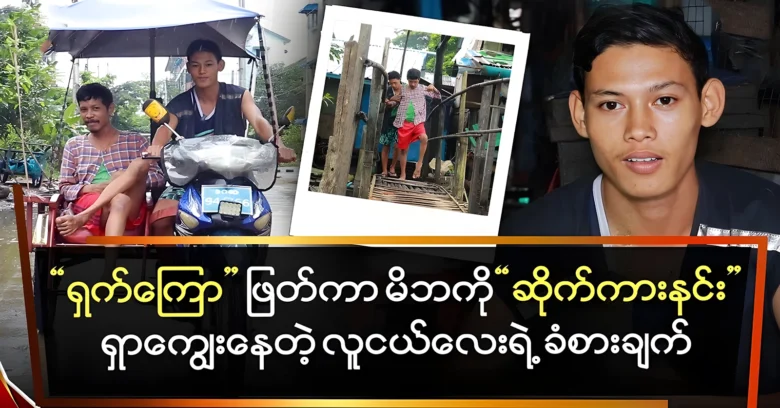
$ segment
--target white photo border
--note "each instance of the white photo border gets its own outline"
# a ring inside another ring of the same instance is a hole
[[[303,147],[300,162],[299,176],[290,229],[290,236],[497,236],[499,229],[525,71],[530,35],[525,33],[510,30],[337,6],[326,6],[315,73]],[[323,96],[331,43],[335,25],[339,21],[347,21],[376,26],[387,26],[389,22],[401,29],[472,38],[515,46],[513,64],[508,89],[501,144],[498,153],[491,198],[487,215],[468,214],[438,209],[412,206],[309,191],[309,185],[319,121]]]

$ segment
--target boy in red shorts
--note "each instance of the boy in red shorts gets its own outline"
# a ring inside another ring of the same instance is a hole
[[[403,87],[400,95],[395,96],[390,100],[400,101],[396,118],[393,124],[398,130],[397,146],[400,150],[400,160],[401,170],[400,179],[406,179],[406,165],[408,149],[411,143],[419,139],[420,145],[419,158],[412,178],[417,179],[421,178],[421,171],[428,140],[425,128],[425,121],[427,114],[425,95],[441,100],[440,92],[431,84],[425,89],[419,86],[421,72],[415,68],[407,71],[407,86]]]

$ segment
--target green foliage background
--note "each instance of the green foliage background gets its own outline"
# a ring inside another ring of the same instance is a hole
[[[54,63],[45,61],[40,50],[41,45],[48,36],[48,28],[41,23],[39,6],[21,8],[7,7],[0,9],[0,37],[4,43],[0,50],[0,146],[5,147],[19,142],[22,129],[28,143],[51,142],[57,134],[57,126],[65,93],[64,89],[56,87],[56,68]],[[17,78],[20,86],[19,96],[17,94]],[[14,41],[14,31],[16,32],[19,41]],[[19,101],[21,98],[21,122]]]
[[[408,33],[404,30],[396,30],[396,37],[391,40],[391,44],[397,47],[403,48],[406,42],[407,49],[435,52],[438,45],[442,39],[440,34],[413,31],[409,32],[408,43],[406,41]],[[454,65],[453,59],[460,48],[462,38],[456,37],[450,37],[445,48],[443,66],[443,72],[450,72]],[[424,71],[431,72],[435,72],[435,54],[426,59],[424,66]]]

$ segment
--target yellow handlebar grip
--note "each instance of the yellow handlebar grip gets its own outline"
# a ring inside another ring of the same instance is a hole
[[[159,124],[168,123],[170,117],[165,107],[159,102],[155,100],[151,99],[145,102],[142,109],[146,115],[150,117],[153,121]]]

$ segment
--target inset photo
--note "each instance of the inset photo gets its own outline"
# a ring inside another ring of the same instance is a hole
[[[290,235],[497,235],[517,118],[529,37],[521,32],[328,5],[325,15],[305,138]]]

